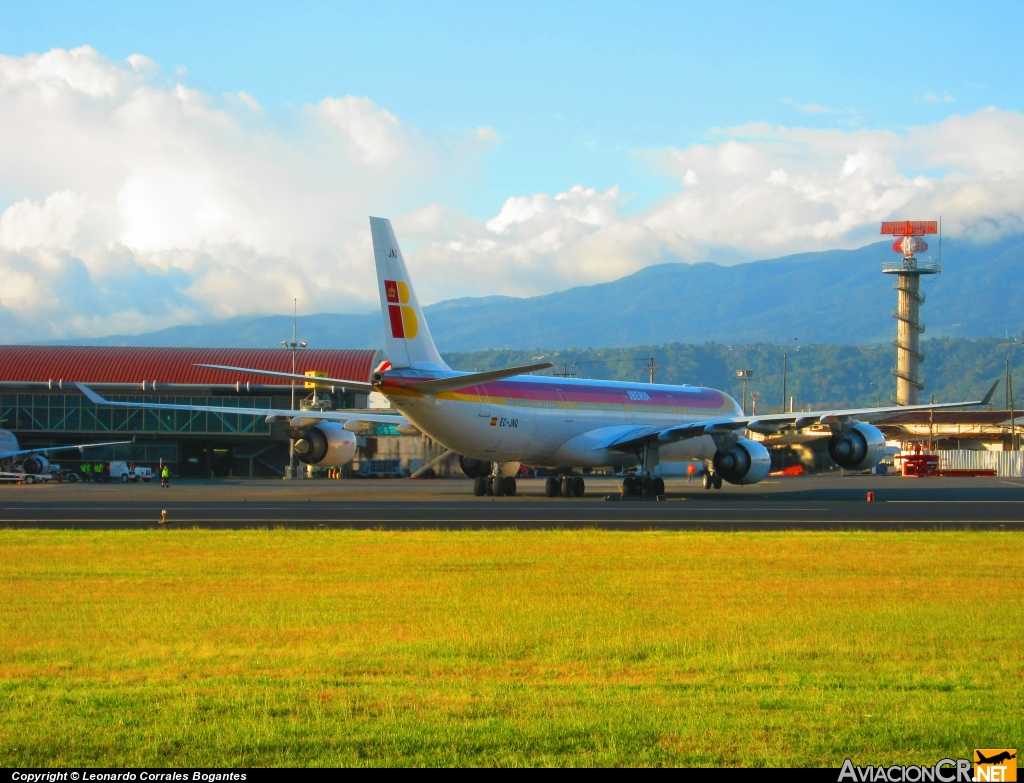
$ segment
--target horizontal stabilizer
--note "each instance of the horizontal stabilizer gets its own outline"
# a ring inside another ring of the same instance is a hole
[[[306,382],[313,381],[320,385],[333,385],[356,391],[368,393],[376,390],[370,383],[322,377],[312,377],[300,374],[296,374],[239,367],[207,364],[196,364],[195,366],[213,369],[250,374],[269,376]]]
[[[542,364],[529,365],[444,378],[419,382],[406,387],[424,394],[434,395],[443,392],[463,389],[472,386],[532,372],[552,367],[552,363],[540,363]]]

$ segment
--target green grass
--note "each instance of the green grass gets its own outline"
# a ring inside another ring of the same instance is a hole
[[[1014,533],[763,533],[186,531],[143,532],[0,531],[0,765],[550,764],[837,765],[848,755],[860,763],[929,763],[979,747],[1012,747],[1024,734],[1024,576],[1024,538]]]

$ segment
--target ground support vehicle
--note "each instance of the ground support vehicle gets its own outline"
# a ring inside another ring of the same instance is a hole
[[[53,478],[53,474],[48,473],[44,474],[21,473],[13,472],[0,472],[0,481],[22,483],[26,484],[43,483],[50,482]]]

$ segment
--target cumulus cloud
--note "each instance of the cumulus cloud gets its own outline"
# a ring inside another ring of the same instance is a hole
[[[426,134],[362,97],[328,98],[271,118],[246,92],[215,97],[184,85],[141,54],[114,63],[89,47],[0,59],[0,200],[0,265],[3,269],[4,341],[156,329],[185,320],[208,320],[237,314],[281,311],[297,295],[307,311],[367,309],[376,293],[365,216],[406,211],[426,200],[424,193],[442,178],[475,176],[479,158],[498,141],[489,128],[439,135]],[[79,280],[75,286],[64,286],[56,277]]]
[[[455,270],[452,279],[477,281],[477,292],[532,294],[613,279],[660,261],[742,261],[816,250],[857,247],[878,239],[879,222],[888,219],[931,219],[942,215],[946,232],[983,241],[1024,230],[1024,114],[989,109],[900,132],[820,130],[751,124],[718,132],[714,143],[641,152],[656,172],[678,178],[678,191],[645,211],[629,214],[617,187],[602,192],[577,186],[561,194],[509,197],[498,214],[483,225],[444,217],[444,210],[431,210],[430,228],[420,227],[422,242],[413,260],[428,280],[431,267]]]
[[[499,141],[496,132],[486,127],[441,135],[424,132],[364,96],[329,97],[282,114],[267,112],[246,92],[215,96],[191,88],[141,54],[116,63],[85,47],[0,60],[0,276],[0,327],[5,341],[140,331],[237,315],[283,311],[294,296],[306,312],[369,310],[377,305],[367,214],[393,216],[423,302],[463,295],[540,293],[613,279],[662,261],[739,260],[862,244],[876,238],[880,219],[942,217],[947,231],[984,240],[1024,229],[1024,115],[992,108],[905,130],[822,130],[752,124],[711,132],[708,143],[635,152],[659,178],[674,177],[677,190],[644,211],[631,208],[629,194],[569,183],[562,193],[511,194],[496,215],[481,221],[431,197],[480,174],[480,158]]]

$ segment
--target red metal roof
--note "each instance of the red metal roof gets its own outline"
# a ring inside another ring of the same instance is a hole
[[[286,349],[149,348],[139,347],[49,346],[0,346],[0,381],[19,382],[75,381],[89,383],[137,383],[148,382],[190,384],[230,384],[238,381],[262,384],[287,384],[287,380],[195,367],[199,363],[228,365],[291,373],[291,351]],[[369,380],[378,350],[305,349],[296,352],[296,372],[301,373],[311,370],[325,372],[329,377],[364,382]]]

